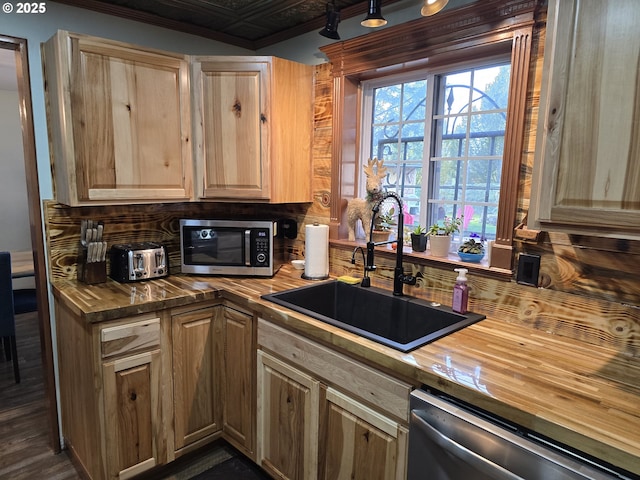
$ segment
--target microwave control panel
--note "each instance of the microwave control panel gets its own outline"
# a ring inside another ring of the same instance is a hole
[[[270,250],[270,235],[268,229],[260,228],[255,228],[251,230],[251,260],[252,266],[269,266]]]

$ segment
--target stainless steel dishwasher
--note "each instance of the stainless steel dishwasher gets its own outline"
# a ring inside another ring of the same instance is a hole
[[[411,411],[409,441],[408,480],[509,480],[522,479],[526,480],[605,479],[627,479],[631,478],[575,453],[537,437],[533,434],[500,419],[492,417],[452,399],[429,393],[423,390],[415,390],[411,395]]]

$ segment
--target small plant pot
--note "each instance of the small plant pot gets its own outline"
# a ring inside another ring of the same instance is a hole
[[[432,256],[444,258],[448,257],[451,246],[451,236],[447,235],[429,235],[430,251]]]
[[[458,255],[462,261],[473,263],[477,263],[481,261],[484,256],[484,252],[480,253],[468,253],[458,252]]]
[[[424,234],[417,234],[411,233],[411,244],[413,252],[424,252],[427,247],[427,236]]]
[[[384,231],[374,230],[372,233],[372,241],[375,243],[381,242],[388,241],[391,233],[391,231]]]

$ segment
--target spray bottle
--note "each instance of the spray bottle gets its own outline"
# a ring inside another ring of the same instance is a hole
[[[452,310],[458,313],[463,314],[467,313],[468,303],[469,288],[467,284],[467,279],[466,274],[469,270],[464,268],[460,268],[458,269],[453,269],[459,274],[453,289]]]

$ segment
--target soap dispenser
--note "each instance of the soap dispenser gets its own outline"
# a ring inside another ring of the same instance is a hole
[[[467,284],[467,279],[466,275],[469,270],[464,268],[454,269],[458,274],[453,290],[452,311],[462,314],[467,313],[468,303],[469,288]]]

